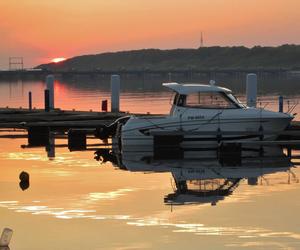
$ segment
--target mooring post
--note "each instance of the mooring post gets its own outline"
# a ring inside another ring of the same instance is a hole
[[[4,228],[4,229],[1,236],[0,240],[1,244],[1,248],[4,247],[4,249],[9,249],[9,244],[11,240],[13,234],[13,230],[9,228]]]
[[[279,96],[279,112],[283,112],[283,96]]]
[[[29,100],[29,110],[32,110],[32,93],[30,90],[28,94]]]
[[[171,82],[172,82],[172,73],[170,71],[168,74],[168,81]]]
[[[253,73],[249,73],[251,74],[247,74],[246,81],[246,90],[247,102],[247,106],[252,107],[256,107],[257,91],[257,75]]]
[[[44,94],[44,100],[45,108],[45,112],[49,112],[50,111],[49,98],[49,90],[47,89],[45,89]]]
[[[68,132],[68,149],[71,151],[81,150],[85,150],[87,145],[87,143],[86,134],[84,130],[76,129],[70,129]]]
[[[260,125],[259,130],[259,139],[261,142],[264,138],[264,129],[262,125]]]
[[[47,145],[46,146],[47,155],[49,160],[54,160],[55,156],[55,136],[54,132],[49,131],[49,144]]]
[[[287,148],[287,154],[290,159],[292,156],[292,150],[290,146],[288,147]]]
[[[54,76],[52,75],[47,75],[46,80],[46,89],[50,90],[49,91],[49,109],[52,110],[54,109]]]
[[[108,108],[107,105],[108,107],[107,102],[108,104],[107,100],[102,100],[102,108],[101,106],[102,112],[107,112],[108,111],[107,108]]]
[[[39,126],[35,126],[37,127],[30,127],[27,129],[28,133],[28,144],[31,146],[47,146],[49,143],[49,134],[50,132],[49,127]]]
[[[111,112],[119,112],[120,100],[119,102],[120,94],[120,76],[118,75],[111,75]]]

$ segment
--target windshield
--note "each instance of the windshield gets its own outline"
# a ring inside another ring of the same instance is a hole
[[[181,95],[177,94],[174,100],[174,104],[178,106],[189,107],[194,108],[215,109],[231,109],[240,108],[242,107],[235,97],[229,97],[226,93],[222,92],[197,92],[186,95]]]
[[[246,105],[242,104],[237,97],[236,98],[233,94],[229,93],[226,95],[240,107],[242,108],[246,108]]]

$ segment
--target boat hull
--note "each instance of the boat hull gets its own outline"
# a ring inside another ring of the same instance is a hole
[[[220,119],[212,121],[208,120],[182,120],[182,118],[178,117],[167,116],[162,118],[149,117],[145,118],[132,118],[122,127],[121,134],[121,139],[123,150],[130,148],[128,147],[140,146],[153,148],[155,137],[164,136],[176,136],[180,137],[180,145],[183,149],[193,147],[210,146],[208,145],[214,146],[223,141],[235,141],[275,140],[284,129],[289,125],[292,118],[287,115],[283,116],[259,118],[234,118]]]

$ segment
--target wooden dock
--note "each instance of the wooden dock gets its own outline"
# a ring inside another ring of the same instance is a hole
[[[35,126],[48,127],[56,129],[61,129],[63,130],[73,128],[94,128],[100,125],[107,125],[119,118],[128,114],[124,112],[115,113],[109,112],[76,111],[55,109],[54,111],[47,112],[41,109],[31,109],[33,110],[25,109],[0,108],[0,128],[7,128],[26,129]]]
[[[0,138],[15,139],[28,139],[28,144],[20,146],[23,148],[45,147],[49,158],[55,157],[55,148],[60,147],[67,148],[71,151],[78,151],[87,150],[96,151],[100,149],[112,148],[112,142],[106,139],[113,137],[115,133],[110,131],[111,126],[107,127],[119,118],[127,116],[132,114],[121,112],[116,113],[110,112],[102,112],[63,110],[57,109],[47,112],[41,109],[35,109],[31,110],[27,109],[0,108]],[[263,140],[253,141],[219,141],[218,146],[221,150],[223,156],[227,152],[229,147],[229,157],[233,158],[230,151],[234,152],[234,158],[240,151],[242,146],[247,147],[257,146],[261,147],[268,146],[279,146],[287,149],[288,156],[292,158],[292,149],[300,149],[300,121],[293,121],[288,129],[282,132],[276,141],[267,141]],[[156,157],[163,157],[164,160],[167,157],[182,157],[182,152],[180,142],[170,144],[154,145],[153,149]],[[189,132],[192,135],[210,135],[218,137],[218,133],[222,132],[222,136],[230,135],[234,135],[234,132],[226,131],[214,131],[210,132],[192,131],[176,131],[169,132],[164,131],[162,132],[153,132],[152,136],[182,136]],[[269,133],[266,131],[258,131],[256,132],[244,132],[248,135],[255,135],[262,137]],[[66,139],[68,143],[58,144],[55,145],[54,138],[59,139]],[[103,142],[91,143],[90,139],[94,140],[98,138]],[[103,128],[109,130],[109,133],[101,132]],[[147,114],[133,114],[135,115],[141,115],[145,116]],[[234,150],[230,149],[234,146]]]
[[[110,124],[114,122],[116,119],[127,116],[132,114],[121,112],[116,113],[110,112],[77,111],[71,110],[63,110],[57,109],[47,112],[42,109],[31,109],[0,108],[0,129],[20,129],[27,130],[29,135],[33,135],[37,139],[44,133],[49,133],[46,131],[55,131],[65,133],[72,130],[77,129],[79,134],[92,135],[104,139],[97,133],[97,129]],[[300,121],[293,121],[288,129],[280,134],[278,140],[282,142],[280,145],[300,145]],[[198,132],[194,131],[189,133],[200,135],[209,134],[209,132]],[[258,134],[262,136],[267,135],[267,131],[259,131],[252,134]],[[266,141],[260,143],[264,145],[274,144],[278,144],[278,142],[264,142]],[[233,132],[221,131],[222,135],[227,135],[234,134]],[[173,136],[180,135],[180,131],[175,132],[171,132]],[[104,133],[106,138],[112,135],[112,132],[108,135]],[[216,135],[216,131],[211,133],[211,135]],[[133,114],[136,115],[141,115],[145,116],[147,114]],[[155,135],[160,135],[157,131]],[[167,135],[165,131],[163,135]],[[244,132],[249,134],[250,132]]]
[[[116,113],[114,112],[105,112],[85,111],[65,110],[57,109],[47,112],[43,109],[32,109],[32,110],[20,108],[0,108],[0,128],[24,129],[35,126],[46,126],[52,128],[70,129],[71,128],[94,128],[100,125],[107,125],[119,118],[130,115],[145,116],[150,114],[140,114],[121,112]],[[300,121],[292,121],[289,131],[295,131],[298,136],[300,129]],[[160,114],[154,114],[157,115],[162,115]]]

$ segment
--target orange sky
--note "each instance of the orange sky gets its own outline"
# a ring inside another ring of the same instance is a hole
[[[42,63],[47,62],[56,57],[70,57],[82,54],[93,54],[108,51],[114,51],[147,48],[156,48],[199,47],[200,31],[204,32],[204,42],[206,46],[217,45],[278,45],[288,43],[300,44],[300,0],[294,0],[64,0],[0,0],[0,68],[8,68],[8,56],[23,56],[26,68]]]

